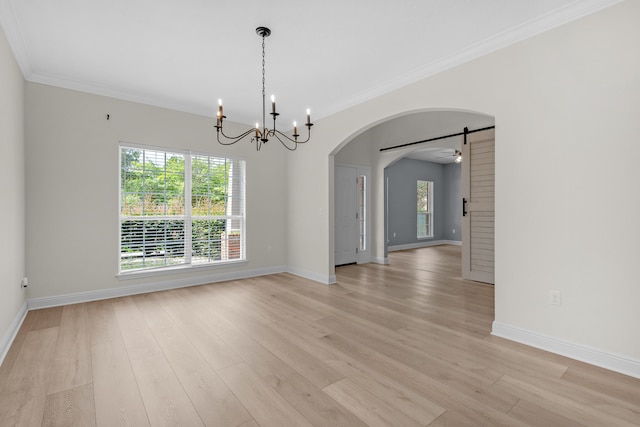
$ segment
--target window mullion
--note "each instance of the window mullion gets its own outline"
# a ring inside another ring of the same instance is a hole
[[[191,196],[192,188],[192,158],[191,153],[185,156],[184,165],[185,168],[184,173],[184,196],[185,228],[184,247],[185,261],[187,264],[191,264],[192,254],[192,194]]]

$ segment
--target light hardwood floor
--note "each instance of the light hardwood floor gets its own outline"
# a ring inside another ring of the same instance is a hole
[[[578,425],[611,426],[640,425],[640,381],[489,335],[493,316],[493,287],[460,279],[460,248],[452,245],[390,253],[391,265],[344,266],[337,269],[338,285],[327,286],[284,274],[34,311],[29,313],[0,370],[0,425],[92,426],[144,425],[273,426],[488,426],[509,425],[573,426]]]

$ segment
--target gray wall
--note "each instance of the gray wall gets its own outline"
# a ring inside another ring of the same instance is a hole
[[[444,189],[445,193],[443,225],[443,235],[442,239],[446,240],[461,241],[461,221],[462,217],[461,186],[461,164],[452,163],[443,166]]]
[[[460,240],[461,207],[459,202],[460,196],[461,169],[459,164],[451,164],[445,165],[436,163],[404,158],[391,165],[385,169],[385,176],[389,184],[387,197],[388,201],[388,246],[404,245],[436,240]],[[433,203],[434,207],[433,217],[434,231],[434,238],[418,239],[416,235],[417,228],[416,201],[416,184],[418,180],[432,181],[434,185]],[[455,228],[455,234],[451,231]]]

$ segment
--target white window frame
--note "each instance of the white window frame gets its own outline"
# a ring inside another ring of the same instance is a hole
[[[367,175],[363,173],[357,173],[358,187],[358,211],[357,215],[358,223],[359,245],[358,252],[365,252],[369,249],[367,243],[368,235],[367,231],[368,215],[367,204],[368,200],[367,193],[367,186],[369,185]]]
[[[246,263],[246,158],[217,155],[212,153],[198,152],[188,150],[140,144],[121,141],[118,146],[118,272],[117,277],[121,279],[138,278],[142,276],[149,276],[178,273],[187,269],[214,268],[231,264]],[[149,150],[184,156],[184,215],[134,216],[122,215],[122,168],[121,164],[122,158],[122,149],[130,149]],[[184,220],[184,262],[175,265],[122,270],[121,256],[122,252],[122,222],[128,220]],[[240,178],[241,182],[239,202],[240,215],[226,215],[192,216],[192,156],[204,156],[236,162],[241,162]],[[225,219],[229,225],[232,220],[239,221],[240,227],[240,251],[239,258],[235,259],[219,260],[196,264],[192,264],[192,224],[194,220],[216,220]]]
[[[417,180],[416,189],[416,206],[417,210],[416,221],[416,233],[417,239],[424,239],[433,238],[434,234],[433,211],[433,201],[434,185],[433,181],[423,180]],[[418,208],[417,200],[418,194],[418,188],[421,182],[427,183],[427,194],[428,200],[427,202],[428,208],[427,212],[421,212]],[[426,234],[421,234],[418,228],[420,221],[421,216],[425,216],[425,224],[427,224],[428,229],[426,230]]]

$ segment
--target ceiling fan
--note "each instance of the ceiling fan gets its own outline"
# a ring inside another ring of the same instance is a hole
[[[462,152],[456,149],[455,150],[451,149],[445,149],[440,151],[442,152],[440,153],[446,154],[445,155],[438,157],[436,157],[436,159],[440,159],[453,157],[456,159],[454,160],[457,164],[462,162]],[[453,153],[448,153],[453,150]],[[447,152],[447,154],[444,153]]]

